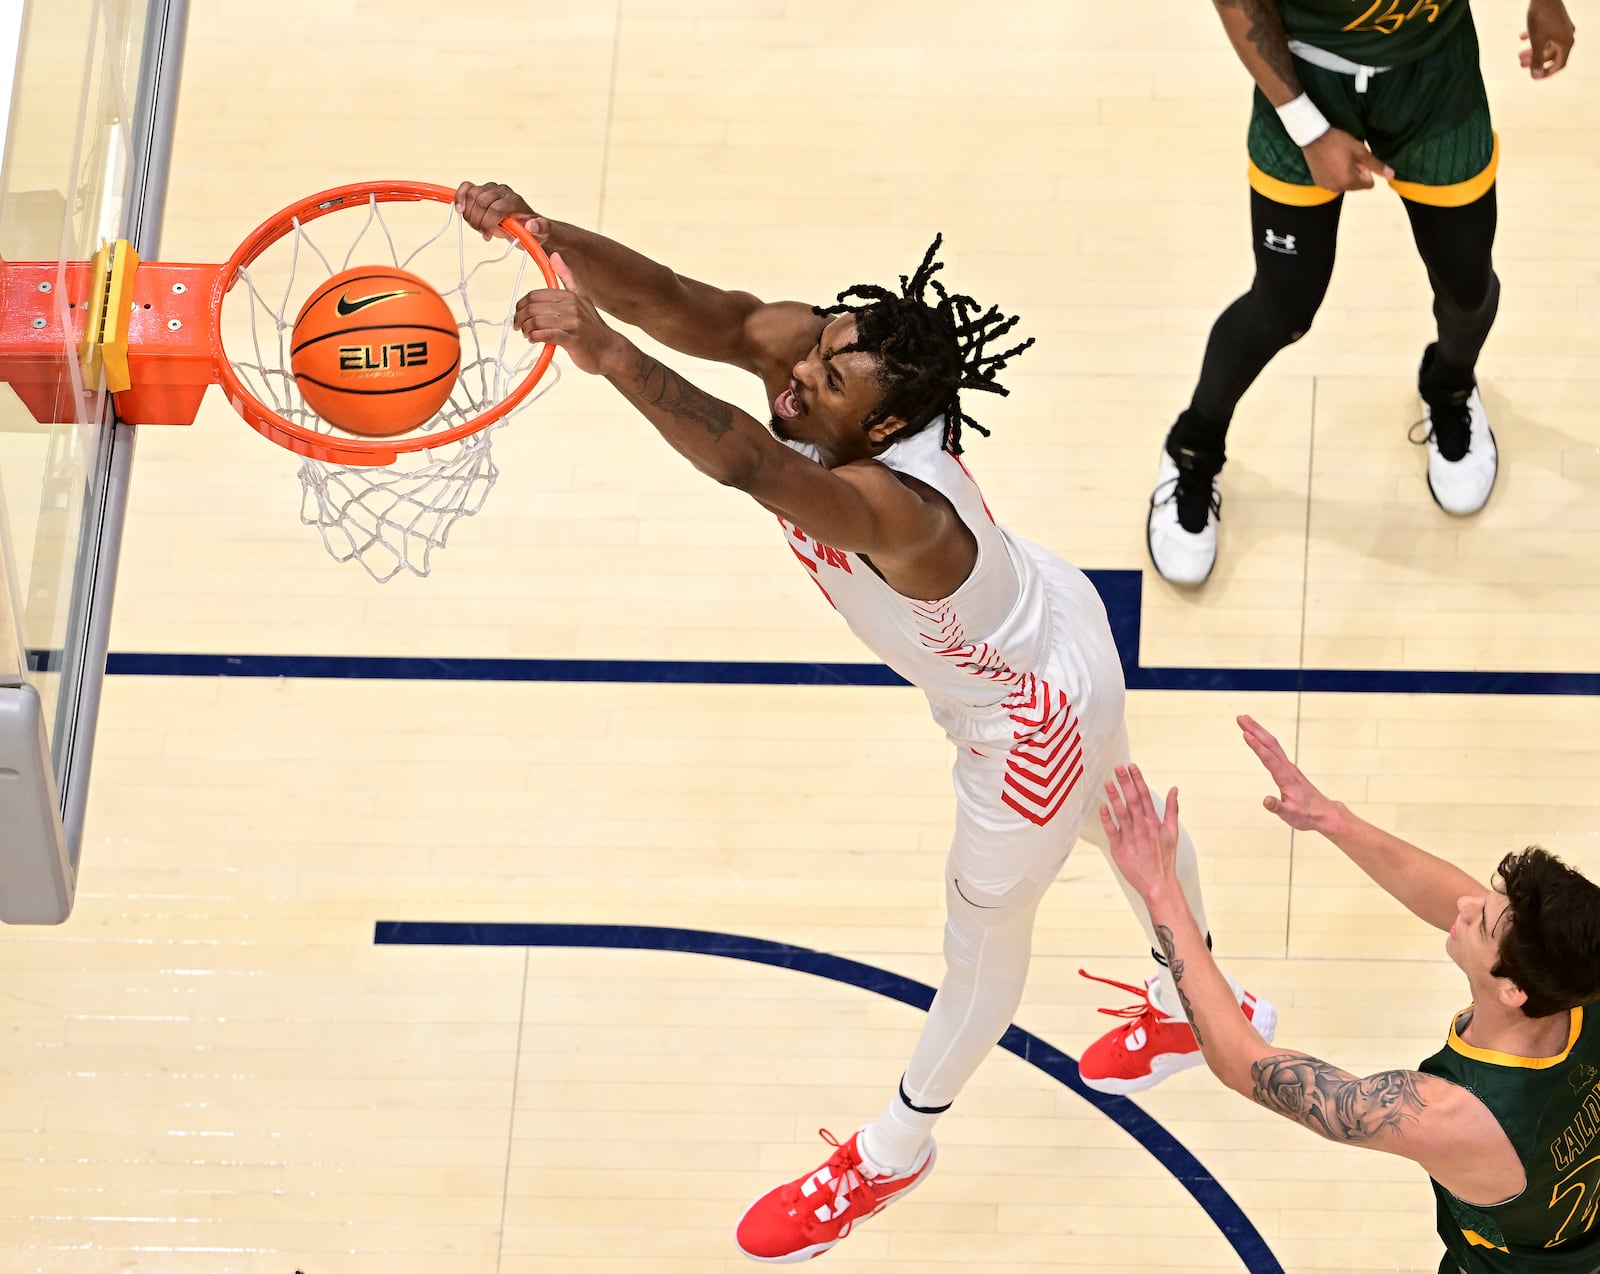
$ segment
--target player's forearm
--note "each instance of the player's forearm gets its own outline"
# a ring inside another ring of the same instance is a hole
[[[1462,869],[1358,817],[1342,803],[1336,801],[1318,829],[1377,884],[1426,923],[1447,931],[1457,916],[1457,898],[1480,891],[1483,887]]]
[[[619,336],[614,352],[607,357],[604,375],[655,427],[665,441],[701,471],[722,484],[743,488],[752,481],[771,449],[782,446],[752,417],[693,385],[672,369]]]
[[[560,253],[591,300],[602,311],[683,353],[720,361],[731,361],[741,353],[739,346],[745,316],[761,303],[748,293],[727,291],[689,278],[619,242],[570,223],[552,221],[543,245],[548,253]]]
[[[1252,1091],[1251,1066],[1272,1049],[1244,1016],[1233,992],[1215,962],[1176,878],[1144,900],[1180,1001],[1210,1069],[1225,1085],[1249,1097]]]
[[[1406,1071],[1388,1071],[1363,1079],[1317,1058],[1269,1045],[1240,1012],[1232,991],[1214,961],[1175,877],[1143,896],[1184,1010],[1210,1070],[1229,1088],[1331,1140],[1417,1157],[1427,1147],[1403,1140],[1430,1101],[1422,1090],[1428,1078]]]
[[[612,239],[576,225],[552,220],[543,245],[547,253],[560,253],[597,307],[625,322],[648,330],[650,318],[671,308],[681,291],[680,279],[670,268]]]
[[[1273,106],[1281,106],[1300,96],[1303,90],[1298,79],[1278,5],[1275,0],[1213,0],[1225,30],[1239,58]]]

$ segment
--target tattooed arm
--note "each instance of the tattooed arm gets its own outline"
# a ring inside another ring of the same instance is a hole
[[[871,554],[878,563],[917,553],[960,524],[946,502],[926,499],[882,466],[871,462],[828,468],[778,442],[761,422],[701,389],[609,326],[557,253],[551,262],[567,287],[534,291],[518,303],[515,322],[528,340],[561,346],[579,370],[604,377],[652,424],[664,440],[700,470],[722,484],[742,490],[819,541],[836,549]]]
[[[1107,782],[1100,816],[1115,867],[1144,902],[1180,1001],[1209,1066],[1227,1086],[1248,1096],[1251,1091],[1251,1063],[1273,1051],[1239,1009],[1234,992],[1216,966],[1177,877],[1178,806],[1176,788],[1167,794],[1164,816],[1158,818],[1149,790],[1137,766],[1117,766],[1115,780]]]
[[[1238,56],[1273,106],[1282,106],[1303,92],[1297,76],[1277,0],[1214,0],[1225,30]]]
[[[1168,794],[1164,819],[1157,820],[1147,787],[1136,766],[1118,767],[1116,781],[1107,783],[1101,815],[1115,865],[1145,903],[1180,999],[1210,1069],[1230,1088],[1327,1139],[1412,1159],[1458,1196],[1476,1203],[1497,1203],[1517,1194],[1526,1182],[1520,1160],[1494,1116],[1466,1088],[1411,1070],[1384,1071],[1362,1078],[1312,1056],[1270,1046],[1244,1018],[1197,925],[1176,876],[1177,810],[1176,789]]]
[[[1299,80],[1277,0],[1213,0],[1227,34],[1239,58],[1273,107],[1282,107],[1301,96],[1304,91]],[[1362,140],[1337,127],[1330,127],[1302,146],[1305,160],[1315,184],[1332,193],[1372,188],[1377,177],[1392,179],[1392,168],[1375,156]]]
[[[795,302],[766,303],[749,292],[721,288],[688,277],[606,236],[537,213],[521,195],[503,183],[463,183],[457,189],[455,204],[467,224],[487,237],[506,237],[500,223],[509,218],[520,221],[551,255],[559,252],[597,309],[645,332],[668,347],[691,356],[727,363],[765,376],[782,353],[795,348],[796,332],[821,330],[811,306]]]
[[[1526,1186],[1526,1173],[1518,1155],[1498,1121],[1471,1091],[1441,1078],[1413,1070],[1388,1070],[1361,1077],[1305,1053],[1282,1051],[1258,1058],[1251,1064],[1252,1087],[1248,1094],[1257,1104],[1299,1124],[1330,1141],[1392,1154],[1416,1162],[1444,1187],[1470,1204],[1497,1204],[1518,1195]]]
[[[1414,1133],[1420,1117],[1429,1106],[1429,1092],[1437,1100],[1440,1080],[1415,1071],[1395,1069],[1360,1078],[1316,1058],[1298,1052],[1281,1052],[1258,1058],[1251,1065],[1252,1089],[1249,1095],[1257,1104],[1297,1122],[1331,1141],[1403,1151],[1391,1143],[1404,1139],[1408,1129]]]

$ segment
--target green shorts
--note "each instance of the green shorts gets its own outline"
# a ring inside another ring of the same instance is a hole
[[[1468,13],[1437,51],[1419,60],[1372,75],[1363,92],[1357,93],[1355,77],[1295,59],[1295,69],[1308,96],[1333,125],[1366,142],[1372,152],[1394,170],[1393,188],[1406,199],[1438,206],[1460,206],[1477,200],[1493,185],[1499,155],[1480,66],[1476,33]],[[1302,150],[1291,141],[1271,104],[1257,88],[1248,137],[1251,185],[1264,197],[1299,207],[1325,203],[1338,196],[1313,184]]]

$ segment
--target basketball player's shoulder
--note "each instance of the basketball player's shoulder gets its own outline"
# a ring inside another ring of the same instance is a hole
[[[948,501],[933,485],[883,462],[880,458],[865,458],[848,462],[833,469],[834,475],[843,478],[862,497],[879,506],[899,506],[908,510],[923,505],[948,506]]]

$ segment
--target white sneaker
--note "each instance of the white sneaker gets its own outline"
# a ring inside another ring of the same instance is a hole
[[[1147,546],[1153,563],[1161,577],[1176,585],[1195,586],[1204,582],[1215,568],[1221,500],[1214,484],[1222,463],[1214,454],[1186,449],[1179,451],[1184,463],[1180,465],[1163,444],[1157,484],[1151,496],[1147,525]]]
[[[1459,516],[1474,514],[1485,505],[1496,482],[1498,467],[1497,445],[1476,387],[1464,395],[1453,395],[1448,399],[1424,400],[1425,419],[1412,428],[1412,441],[1426,444],[1428,452],[1427,480],[1433,499],[1445,512]],[[1425,426],[1425,436],[1416,436]]]

